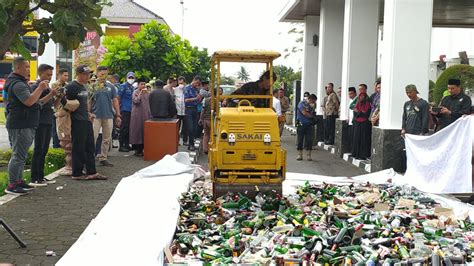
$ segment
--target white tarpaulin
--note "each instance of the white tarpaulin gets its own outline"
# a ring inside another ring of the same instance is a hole
[[[404,176],[395,178],[393,181],[398,184],[409,184],[422,191],[434,193],[460,193],[472,191],[472,167],[471,162],[474,133],[474,116],[467,116],[459,119],[455,122],[442,130],[430,136],[423,136],[407,135],[405,140],[407,159],[407,170]]]
[[[185,158],[186,154],[176,154],[172,156],[167,156],[157,163],[141,170],[133,175],[121,180],[110,199],[97,216],[88,226],[78,239],[56,265],[81,265],[163,265],[163,248],[169,243],[173,236],[180,210],[178,198],[182,192],[187,191],[189,185],[193,178],[193,166],[189,164],[189,157]],[[163,165],[175,165],[179,171],[168,168]]]

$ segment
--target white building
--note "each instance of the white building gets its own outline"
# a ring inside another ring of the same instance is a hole
[[[431,70],[432,53],[431,41],[433,27],[469,28],[474,26],[474,1],[454,0],[290,0],[281,13],[280,22],[304,22],[304,54],[302,80],[302,88],[317,95],[320,105],[325,95],[324,86],[331,81],[336,87],[342,86],[341,113],[338,127],[340,135],[348,118],[348,102],[347,88],[363,83],[369,85],[369,93],[379,73],[382,79],[382,88],[380,110],[380,125],[372,130],[372,170],[378,170],[400,166],[400,148],[401,108],[407,99],[404,88],[408,84],[415,84],[424,99],[428,99],[428,80],[432,77]],[[344,141],[339,138],[336,148],[341,156],[344,151],[343,145]],[[453,46],[455,50],[465,46]]]

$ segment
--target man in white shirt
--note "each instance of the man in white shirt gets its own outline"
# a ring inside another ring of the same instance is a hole
[[[178,128],[180,128],[183,124],[183,120],[185,116],[185,112],[184,93],[184,88],[186,85],[185,77],[181,76],[178,79],[178,86],[173,89],[174,91],[174,97],[176,105],[177,115],[178,120],[179,120],[178,124]],[[183,140],[183,145],[188,142],[187,134],[185,129],[181,128],[181,133]]]
[[[280,135],[282,134],[284,126],[284,122],[282,122],[280,117],[282,117],[281,103],[279,99],[278,100],[279,95],[279,91],[278,89],[274,89],[273,92],[273,109],[276,113],[278,118],[279,127]]]

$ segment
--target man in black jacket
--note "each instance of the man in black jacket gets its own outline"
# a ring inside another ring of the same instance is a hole
[[[40,114],[40,106],[38,102],[43,92],[48,89],[48,81],[42,81],[34,91],[29,87],[28,82],[30,69],[29,62],[22,57],[18,57],[13,60],[13,72],[9,75],[5,84],[5,89],[7,90],[9,102],[7,106],[8,112],[6,126],[12,146],[13,152],[8,165],[9,183],[5,191],[9,194],[23,195],[33,188],[24,182],[23,177],[23,172],[28,153],[28,149],[31,145],[35,136],[35,131],[39,124]],[[51,91],[50,94],[54,95],[56,91]]]
[[[176,105],[171,94],[167,91],[163,89],[164,83],[160,80],[155,81],[155,89],[150,93],[149,98],[150,110],[153,118],[164,119],[169,119],[175,117],[177,112],[176,109]]]

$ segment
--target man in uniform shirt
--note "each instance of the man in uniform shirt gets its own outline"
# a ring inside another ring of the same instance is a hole
[[[406,86],[405,90],[407,95],[410,100],[404,104],[403,112],[402,127],[401,134],[403,138],[405,134],[423,135],[428,133],[429,115],[429,104],[423,99],[418,97],[418,92],[416,86],[412,84]]]
[[[258,81],[246,83],[240,88],[234,91],[231,95],[270,95],[269,90],[271,89],[270,78],[270,71],[268,70],[261,75]],[[251,101],[253,106],[258,107],[268,107],[268,101],[265,99],[254,99]],[[277,75],[273,72],[273,82],[277,81]],[[224,101],[223,105],[226,105],[228,101]]]
[[[120,126],[120,137],[119,144],[120,142],[119,152],[129,152],[131,148],[129,144],[129,129],[132,107],[132,96],[134,89],[133,85],[135,81],[135,74],[132,72],[128,72],[126,78],[127,78],[125,83],[121,84],[120,89],[118,94],[120,105],[120,112],[122,116],[122,122]]]
[[[461,87],[461,81],[458,79],[450,79],[448,82],[448,90],[450,94],[449,96],[443,98],[440,105],[441,109],[437,115],[439,118],[439,125],[437,129],[438,130],[442,129],[454,122],[459,118],[464,115],[469,115],[471,112],[471,107],[472,103],[470,97],[464,94]]]

